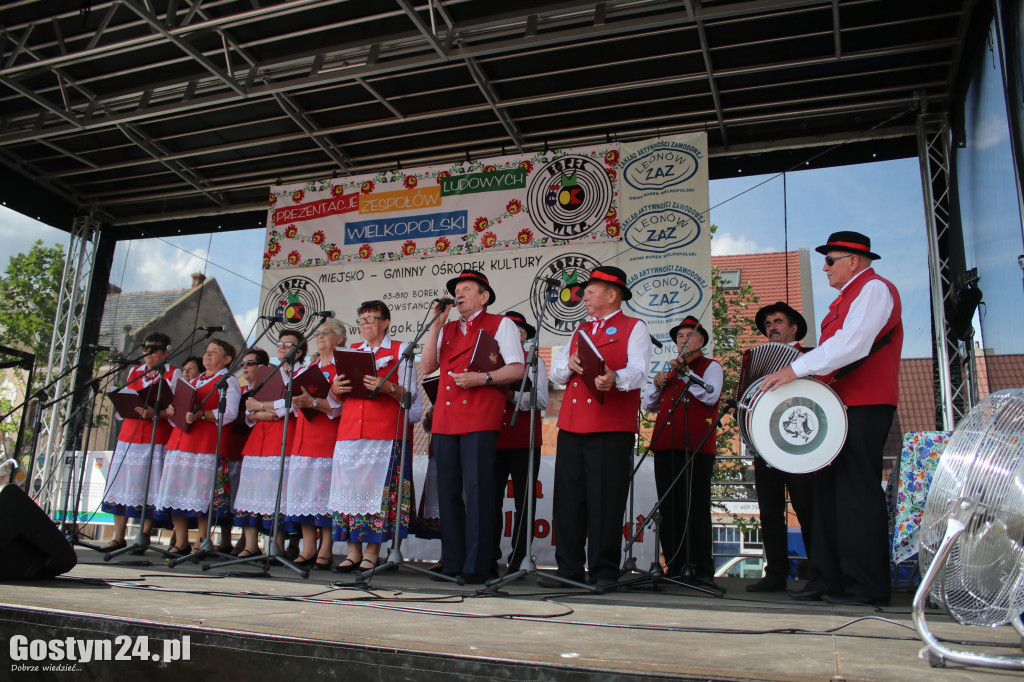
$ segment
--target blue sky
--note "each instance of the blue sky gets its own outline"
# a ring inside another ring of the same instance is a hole
[[[930,322],[924,213],[917,159],[902,160],[786,173],[784,202],[782,176],[755,176],[711,181],[711,221],[720,227],[712,248],[714,254],[754,253],[783,250],[788,229],[788,248],[812,248],[824,242],[831,232],[850,228],[870,236],[873,250],[882,256],[876,270],[896,284],[903,298],[905,335],[904,357],[930,356]],[[183,288],[191,285],[190,273],[198,271],[216,279],[226,294],[242,333],[248,332],[258,314],[264,233],[262,228],[246,231],[119,243],[116,252],[110,280],[126,291]],[[35,239],[42,239],[46,244],[67,243],[67,234],[0,206],[0,266],[6,268],[10,256],[28,250]],[[816,321],[820,321],[835,293],[827,284],[818,254],[811,255]]]

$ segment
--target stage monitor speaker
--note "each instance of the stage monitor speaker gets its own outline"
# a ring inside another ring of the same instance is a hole
[[[12,484],[0,485],[0,580],[22,580],[38,578],[49,578],[67,572],[77,564],[77,556],[74,549],[47,515],[20,487]]]

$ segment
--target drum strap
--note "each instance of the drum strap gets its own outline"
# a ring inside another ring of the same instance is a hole
[[[872,345],[867,355],[849,364],[838,370],[836,375],[833,380],[839,379],[853,372],[873,354],[890,342],[897,327],[893,326],[890,330],[877,339]]]

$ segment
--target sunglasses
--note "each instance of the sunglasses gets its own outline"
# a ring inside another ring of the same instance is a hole
[[[241,362],[242,367],[243,366],[254,366],[259,364],[259,362],[255,360],[246,360]]]
[[[167,349],[167,345],[153,344],[143,344],[142,347],[143,350],[152,350],[161,351]]]
[[[280,341],[276,344],[278,348],[291,348],[296,346],[297,345],[293,342],[288,342]]]
[[[832,267],[836,262],[836,261],[848,258],[856,254],[849,254],[839,257],[825,256],[825,261],[827,266]]]

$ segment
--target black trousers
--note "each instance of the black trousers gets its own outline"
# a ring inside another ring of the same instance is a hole
[[[593,579],[617,579],[620,573],[623,519],[629,487],[631,454],[635,439],[633,432],[616,432],[581,434],[560,430],[558,434],[553,506],[553,526],[556,546],[555,553],[558,575],[578,581],[585,579],[584,568],[585,562]]]
[[[711,494],[710,488],[715,454],[693,453],[682,450],[653,450],[655,480],[659,499],[664,498],[661,508],[660,540],[669,576],[680,576],[688,565],[696,576],[713,579],[715,571],[712,547]]]
[[[785,580],[790,572],[790,563],[788,551],[788,526],[786,514],[786,496],[787,490],[798,519],[806,552],[809,558],[812,551],[814,490],[814,474],[792,474],[772,467],[759,455],[754,458],[755,478],[755,488],[760,514],[761,535],[766,563],[765,574],[770,577]]]
[[[512,550],[507,564],[510,569],[518,569],[520,563],[525,556],[527,540],[527,513],[526,504],[530,483],[536,484],[541,455],[541,447],[536,447],[533,452],[533,476],[531,483],[528,480],[530,460],[528,447],[511,449],[497,449],[495,464],[496,491],[495,528],[494,557],[497,562],[501,557],[500,544],[504,522],[502,509],[506,485],[511,475],[515,511],[512,534]],[[534,515],[536,508],[536,498],[531,496]]]
[[[496,534],[494,508],[497,493],[495,486],[494,464],[498,431],[481,431],[463,435],[433,434],[434,451],[437,462],[437,483],[443,557],[445,573],[452,575],[463,574],[488,575],[493,564],[493,542]]]
[[[846,443],[834,461],[815,475],[814,525],[810,560],[811,578],[809,586],[826,594],[851,596],[866,601],[888,599],[890,595],[889,550],[887,509],[881,484],[883,447],[889,431],[895,410],[895,406],[883,405],[847,407],[848,435]]]

